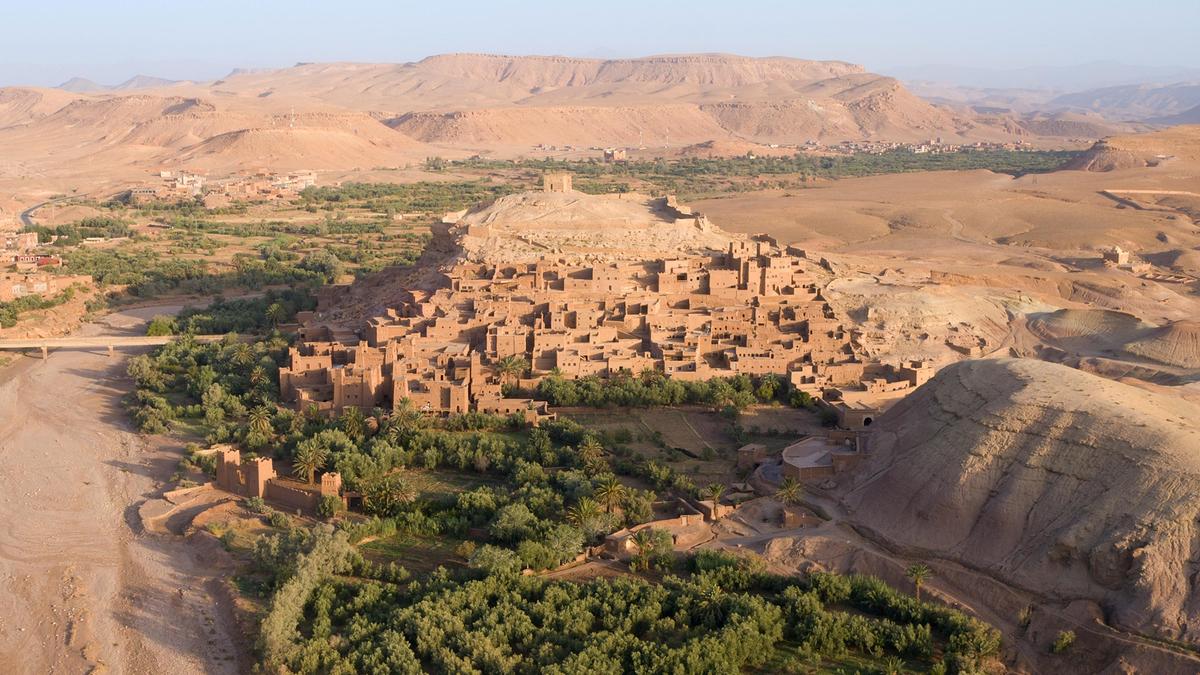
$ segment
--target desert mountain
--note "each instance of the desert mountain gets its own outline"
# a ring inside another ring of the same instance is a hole
[[[1031,360],[1000,359],[962,362],[948,367],[878,420],[869,464],[843,498],[858,523],[879,537],[915,553],[950,559],[1052,600],[1092,602],[1103,609],[1109,623],[1125,630],[1200,644],[1200,632],[1192,619],[1200,610],[1196,560],[1200,559],[1200,454],[1200,407],[1177,398],[1148,392],[1064,366]]]
[[[394,131],[366,113],[336,110],[278,114],[216,104],[203,98],[142,94],[119,96],[75,96],[52,112],[48,112],[62,101],[46,95],[59,91],[0,89],[0,119],[11,123],[0,128],[0,147],[7,148],[7,157],[35,170],[74,169],[99,163],[117,166],[166,164],[228,169],[267,165],[279,168],[306,168],[339,169],[402,164],[427,156],[420,143]]]
[[[653,144],[688,143],[735,138],[764,142],[801,142],[810,138],[849,139],[880,137],[902,140],[971,132],[972,125],[912,95],[893,79],[871,74],[850,63],[779,58],[753,58],[719,54],[685,55],[609,60],[557,57],[450,54],[407,64],[308,64],[275,71],[234,74],[210,86],[213,92],[260,97],[279,107],[305,98],[354,109],[398,112],[391,125],[424,142],[494,146],[522,146],[539,143],[585,145],[645,142]]]
[[[1141,84],[1092,89],[1058,96],[1049,100],[1046,105],[1051,109],[1061,109],[1097,112],[1112,120],[1146,120],[1177,115],[1200,104],[1200,82],[1183,82],[1167,85]]]
[[[73,93],[94,93],[108,91],[117,91],[163,87],[176,84],[180,81],[144,75],[136,75],[117,85],[103,85],[86,78],[74,77],[59,85],[57,89]]]
[[[1177,114],[1161,117],[1153,118],[1149,121],[1156,124],[1173,125],[1191,125],[1200,124],[1200,104]]]
[[[1037,119],[1025,127],[1011,117],[992,118],[929,104],[894,80],[844,62],[706,54],[606,60],[559,57],[449,54],[404,64],[304,63],[287,69],[236,72],[211,83],[173,82],[140,76],[97,92],[93,83],[76,80],[63,86],[75,90],[0,89],[0,148],[6,173],[56,175],[119,167],[132,174],[170,163],[208,167],[295,166],[324,169],[403,165],[429,156],[487,152],[501,156],[522,155],[541,145],[586,147],[637,144],[668,149],[708,143],[760,145],[867,139],[914,141],[939,136],[947,140],[1007,140],[1036,137],[1095,137],[1105,130],[1089,119]]]
[[[73,93],[88,93],[104,91],[108,88],[89,79],[80,77],[74,77],[59,85],[57,89]]]

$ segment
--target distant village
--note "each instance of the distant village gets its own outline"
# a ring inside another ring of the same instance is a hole
[[[285,173],[276,173],[263,169],[213,180],[201,174],[181,171],[164,170],[159,172],[157,181],[151,184],[134,187],[128,191],[127,200],[130,205],[139,206],[160,203],[176,203],[189,200],[199,200],[206,209],[215,209],[227,207],[236,202],[257,202],[295,199],[301,191],[316,184],[316,173],[312,171],[297,171]]]
[[[807,153],[821,155],[851,155],[862,154],[879,155],[890,152],[903,151],[919,154],[946,154],[975,151],[1032,151],[1036,148],[1020,139],[1010,142],[992,142],[980,141],[968,143],[945,142],[940,136],[916,142],[848,140],[830,144],[811,139],[800,144],[770,144],[763,146],[772,150],[791,150],[797,153]],[[592,146],[586,150],[600,153],[600,158],[607,163],[629,162],[631,152],[648,149],[645,145],[623,147],[608,147]],[[575,153],[585,149],[571,145],[557,145],[541,143],[532,147],[533,151]]]

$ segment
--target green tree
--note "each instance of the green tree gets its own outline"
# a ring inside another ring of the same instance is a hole
[[[1076,639],[1076,635],[1074,631],[1070,630],[1065,630],[1059,632],[1051,646],[1051,651],[1056,654],[1062,653],[1070,649]]]
[[[581,464],[590,470],[596,470],[602,468],[603,463],[604,447],[594,435],[588,435],[578,447],[578,456]]]
[[[587,497],[581,497],[575,505],[567,509],[566,516],[566,521],[586,531],[591,531],[602,512],[600,506],[594,499]]]
[[[414,407],[410,399],[404,397],[395,403],[392,413],[387,417],[384,435],[392,443],[406,444],[411,437],[426,425],[427,419],[425,415]]]
[[[323,468],[328,458],[328,451],[324,445],[320,443],[314,438],[303,442],[297,447],[293,461],[294,475],[305,479],[308,484],[314,483],[315,472]]]
[[[403,474],[399,472],[393,472],[364,482],[362,489],[365,510],[373,515],[386,516],[396,516],[416,500],[417,492]]]
[[[784,479],[775,494],[775,498],[787,505],[794,505],[800,503],[803,493],[803,489],[799,482],[793,478],[789,477]]]
[[[254,363],[255,356],[253,348],[248,344],[243,342],[236,344],[233,348],[233,354],[232,359],[233,363],[242,368],[248,367]]]
[[[270,411],[264,406],[260,406],[251,410],[248,415],[248,426],[250,431],[268,438],[273,430],[271,415]]]
[[[287,313],[286,309],[279,302],[269,304],[265,311],[265,317],[272,328],[276,328],[286,319]]]
[[[146,335],[149,336],[167,336],[175,334],[177,327],[175,319],[170,316],[160,315],[154,317],[148,325]]]
[[[512,355],[500,359],[496,364],[496,368],[503,383],[509,384],[518,379],[529,370],[529,363],[524,357],[516,355]]]
[[[621,503],[627,492],[625,486],[613,475],[609,474],[602,479],[596,487],[594,493],[596,499],[604,506],[607,513],[611,514]]]
[[[704,488],[703,493],[704,497],[713,502],[714,506],[720,503],[721,498],[724,494],[726,490],[726,486],[718,483],[712,483]]]
[[[925,583],[933,574],[932,570],[926,565],[921,563],[917,563],[909,566],[906,570],[905,575],[913,582],[915,591],[914,596],[919,602],[922,587]]]
[[[366,429],[365,419],[362,410],[355,406],[347,406],[343,411],[339,419],[339,425],[343,432],[352,439],[359,441],[364,437]]]

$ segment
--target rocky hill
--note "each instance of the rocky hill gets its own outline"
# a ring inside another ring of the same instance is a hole
[[[950,366],[879,419],[871,444],[871,458],[842,498],[857,524],[877,537],[915,554],[953,560],[1056,602],[1093,602],[1108,624],[1127,631],[1200,644],[1200,628],[1193,619],[1200,611],[1197,575],[1200,570],[1200,407],[1178,398],[1156,394],[1060,365],[1030,360],[999,359],[963,362]]]
[[[1091,171],[1109,171],[1157,165],[1172,161],[1192,163],[1200,162],[1200,125],[1182,125],[1160,131],[1143,134],[1115,136],[1100,140],[1085,153],[1068,164],[1067,168]]]

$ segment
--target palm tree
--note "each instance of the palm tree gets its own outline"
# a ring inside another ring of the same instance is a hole
[[[568,509],[566,515],[567,521],[576,526],[586,530],[589,529],[589,525],[594,522],[600,516],[601,512],[599,504],[594,500],[588,497],[582,497],[576,504]]]
[[[499,373],[502,383],[510,383],[525,373],[529,368],[529,363],[525,358],[517,355],[510,355],[499,360],[496,365],[497,370]]]
[[[410,399],[402,398],[394,404],[392,414],[387,418],[386,438],[391,442],[396,443],[406,440],[412,434],[424,426],[426,419],[422,413],[414,407]]]
[[[233,362],[238,365],[243,367],[248,366],[253,363],[254,357],[254,352],[250,345],[246,343],[238,343],[233,349]]]
[[[794,478],[788,477],[781,484],[775,494],[775,498],[784,503],[790,505],[794,505],[800,502],[803,492],[801,485]]]
[[[719,504],[721,498],[726,490],[726,486],[716,483],[711,483],[702,491],[704,496],[713,502],[714,507]]]
[[[280,303],[276,302],[269,305],[265,311],[265,317],[273,328],[277,328],[280,323],[286,318],[286,311]]]
[[[268,380],[266,370],[261,366],[255,366],[252,370],[249,377],[251,384],[255,387],[262,387],[266,385]]]
[[[913,582],[915,590],[915,597],[919,602],[921,589],[925,582],[933,575],[933,571],[926,565],[921,563],[911,565],[907,568],[905,574]]]
[[[316,471],[323,467],[327,459],[327,452],[325,448],[315,443],[307,442],[298,446],[293,459],[294,475],[305,479],[308,484],[314,483],[314,476]]]
[[[358,440],[362,438],[365,432],[365,425],[364,416],[361,410],[356,406],[349,406],[344,409],[339,421],[341,428],[350,438]]]
[[[271,421],[271,415],[269,410],[264,406],[260,406],[251,410],[248,415],[248,425],[250,430],[255,433],[264,436],[269,436],[273,429]]]
[[[604,450],[603,445],[593,436],[589,435],[578,447],[578,455],[583,465],[589,469],[597,469],[602,461]]]
[[[638,548],[639,553],[650,554],[654,542],[651,528],[646,527],[635,532],[632,537],[632,541]]]
[[[881,667],[881,671],[886,675],[899,675],[903,672],[904,666],[903,660],[895,656],[890,656],[883,660]]]
[[[595,496],[598,501],[605,506],[606,511],[611,514],[624,498],[627,492],[625,486],[618,481],[616,477],[610,474],[603,479],[596,487],[595,492]]]

